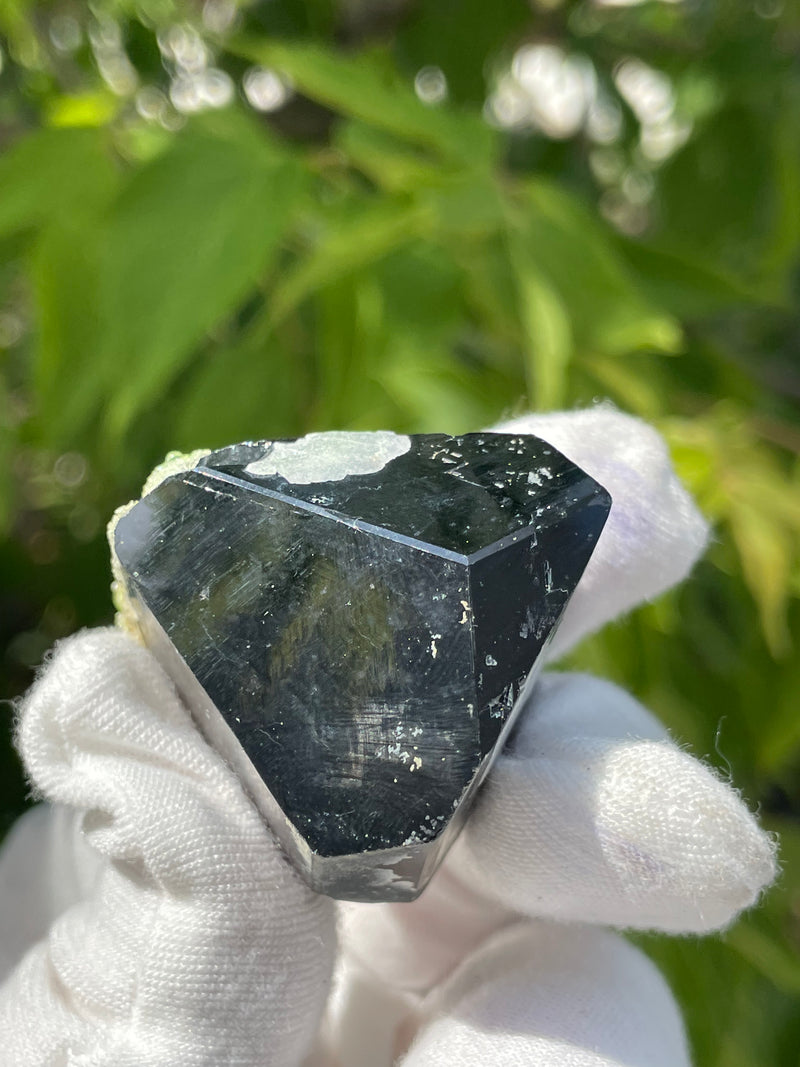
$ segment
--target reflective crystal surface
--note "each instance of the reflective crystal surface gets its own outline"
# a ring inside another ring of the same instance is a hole
[[[145,638],[173,677],[202,729],[234,767],[291,859],[314,889],[348,900],[410,900],[419,893],[452,842],[510,724],[542,651],[589,559],[611,507],[606,491],[556,450],[535,437],[484,433],[461,436],[377,434],[315,434],[297,441],[244,443],[209,454],[190,471],[170,476],[122,517],[115,530],[115,550]]]

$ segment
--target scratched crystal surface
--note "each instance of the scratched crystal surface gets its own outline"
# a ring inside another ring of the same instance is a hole
[[[317,434],[292,442],[250,442],[210,453],[190,471],[169,477],[120,520],[114,546],[146,640],[169,670],[207,736],[233,765],[288,854],[312,888],[348,900],[409,900],[419,893],[455,837],[544,648],[594,549],[611,505],[605,490],[551,446],[532,436],[481,433],[458,436],[379,434]]]

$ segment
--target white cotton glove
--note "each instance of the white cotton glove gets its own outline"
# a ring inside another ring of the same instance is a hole
[[[311,1046],[327,994],[335,945],[334,903],[309,891],[294,874],[232,774],[195,729],[166,676],[147,651],[114,630],[98,630],[64,642],[23,706],[19,745],[35,787],[61,808],[34,810],[12,836],[0,867],[0,944],[17,946],[16,925],[38,922],[44,937],[27,951],[0,990],[0,1063],[5,1067],[190,1067],[223,1064],[296,1067]]]
[[[397,1054],[405,1067],[682,1067],[690,1062],[678,1012],[661,977],[645,957],[616,934],[589,924],[697,933],[725,926],[775,877],[774,848],[732,789],[672,743],[655,720],[629,696],[608,683],[582,675],[545,675],[486,783],[460,840],[419,900],[408,905],[343,905],[334,990],[320,1028],[335,950],[333,904],[302,886],[224,764],[204,743],[151,655],[114,631],[97,631],[63,642],[22,708],[18,741],[33,784],[55,807],[35,809],[20,822],[0,857],[0,1048],[0,1067],[162,1067],[178,1065],[389,1067]],[[539,433],[610,489],[614,501],[607,527],[567,611],[550,655],[685,576],[705,543],[706,527],[672,472],[662,440],[647,426],[604,407],[592,411],[525,418],[500,429]]]

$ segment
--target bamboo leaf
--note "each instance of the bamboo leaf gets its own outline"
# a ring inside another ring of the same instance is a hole
[[[171,150],[140,170],[119,200],[110,219],[105,252],[103,362],[117,380],[105,421],[112,440],[119,440],[137,414],[173,380],[209,330],[235,311],[270,267],[306,187],[304,176],[292,157],[253,128],[233,122],[220,126],[197,124],[180,135]],[[136,368],[133,374],[125,375],[124,367]]]
[[[413,241],[431,225],[431,211],[412,202],[380,200],[363,208],[355,215],[349,213],[321,221],[320,232],[311,248],[273,291],[270,303],[271,326],[277,326],[308,297],[332,279],[340,279],[379,261],[389,254]]]
[[[447,108],[434,109],[422,103],[413,92],[410,82],[404,82],[382,52],[338,54],[313,44],[241,38],[231,46],[233,51],[253,61],[276,69],[289,76],[303,93],[339,113],[360,120],[444,157],[472,167],[486,166],[492,161],[495,139],[491,130],[477,115],[457,112]]]

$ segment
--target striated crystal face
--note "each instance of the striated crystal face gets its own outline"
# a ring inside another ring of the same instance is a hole
[[[118,522],[114,546],[146,640],[170,672],[203,731],[233,766],[289,855],[313,889],[347,900],[410,900],[419,893],[454,839],[543,650],[594,549],[611,505],[606,491],[556,450],[533,436],[480,433],[459,436],[376,434],[314,434],[295,441],[243,443],[209,454],[190,471],[167,478]]]

